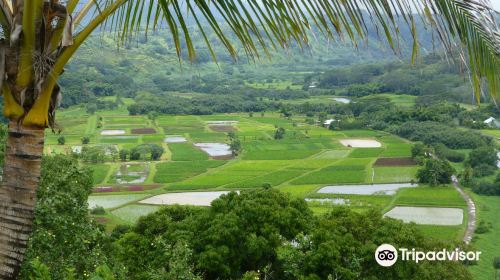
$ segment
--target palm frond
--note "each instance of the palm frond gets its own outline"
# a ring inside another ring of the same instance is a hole
[[[8,0],[0,0],[0,25],[1,25],[4,32],[4,33],[8,34],[12,25],[12,12],[13,14],[12,7],[12,3]]]
[[[291,0],[283,1],[261,0],[234,1],[224,0],[211,1],[205,0],[186,0],[182,1],[162,0],[138,0],[125,3],[118,8],[112,21],[103,22],[104,30],[114,30],[120,33],[119,40],[124,41],[142,26],[147,30],[165,26],[169,29],[178,55],[185,51],[192,60],[197,54],[191,38],[191,30],[187,23],[191,17],[203,36],[211,54],[215,57],[211,44],[206,35],[207,29],[211,30],[232,56],[237,56],[237,49],[230,38],[234,37],[249,57],[260,57],[261,53],[269,54],[269,49],[286,48],[295,43],[302,47],[307,46],[316,30],[330,39],[349,40],[355,45],[368,36],[368,24],[373,24],[392,49],[397,50],[400,30],[399,19],[404,19],[412,37],[412,62],[416,59],[419,49],[416,21],[420,19],[437,32],[444,48],[450,53],[460,48],[463,52],[472,78],[476,95],[481,93],[481,79],[487,79],[490,95],[500,99],[499,86],[499,53],[500,43],[498,27],[495,21],[495,15],[488,0],[336,0],[332,1],[320,0]],[[117,1],[99,1],[102,6],[111,5]],[[233,31],[230,35],[223,31],[223,26]],[[141,17],[143,10],[147,10],[147,18]],[[181,41],[186,44],[182,47]]]
[[[440,0],[431,2],[430,1],[431,9],[438,10],[440,15],[446,19],[446,25],[448,32],[444,32],[441,36],[445,37],[451,35],[452,39],[447,38],[444,42],[453,42],[453,38],[458,38],[465,56],[469,56],[466,65],[469,67],[477,100],[479,101],[482,90],[481,83],[481,78],[487,78],[489,92],[497,101],[500,97],[500,33],[495,19],[496,15],[492,10],[489,1],[476,0],[462,1],[455,0],[451,1]],[[436,14],[427,15],[434,18],[431,22],[436,22]],[[444,45],[450,51],[454,46]]]

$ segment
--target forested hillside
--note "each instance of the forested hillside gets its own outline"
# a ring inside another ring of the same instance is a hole
[[[207,103],[220,103],[230,95],[230,104],[238,104],[238,110],[259,111],[277,107],[261,99],[265,98],[275,100],[308,98],[313,95],[336,95],[361,96],[376,93],[390,93],[423,96],[431,95],[463,102],[471,102],[472,93],[465,73],[453,61],[445,62],[440,54],[434,54],[431,33],[422,31],[422,45],[426,47],[414,65],[410,65],[409,48],[404,38],[410,36],[408,31],[403,30],[398,51],[394,51],[386,44],[377,42],[374,38],[359,42],[357,47],[340,42],[326,42],[320,37],[307,48],[292,46],[286,51],[273,53],[271,61],[265,56],[258,58],[246,57],[243,53],[236,59],[231,58],[219,44],[214,47],[218,63],[215,64],[200,34],[194,35],[194,45],[199,47],[195,61],[189,61],[184,53],[178,58],[168,33],[163,31],[151,33],[146,37],[139,36],[119,47],[109,35],[96,35],[85,44],[67,68],[68,75],[63,75],[61,79],[64,95],[62,106],[66,107],[80,103],[95,103],[102,108],[113,104],[99,104],[96,98],[107,96],[136,97],[150,94],[161,99],[153,108],[147,98],[136,98],[143,101],[131,110],[132,114],[153,110],[172,114],[183,113],[207,114],[211,112],[228,112],[237,111],[222,104],[216,105]],[[166,96],[171,104],[167,106],[160,96]],[[207,95],[215,102],[206,102]],[[174,98],[179,96],[189,98],[189,100]],[[372,31],[372,37],[377,37],[376,32]]]

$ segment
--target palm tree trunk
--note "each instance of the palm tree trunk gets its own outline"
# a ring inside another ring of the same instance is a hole
[[[0,190],[0,279],[16,279],[20,269],[28,243],[28,240],[32,231],[37,188],[39,183],[40,175],[41,161],[44,144],[44,129],[40,128],[26,127],[17,123],[17,121],[10,121],[5,156],[5,162],[3,172],[3,181]]]

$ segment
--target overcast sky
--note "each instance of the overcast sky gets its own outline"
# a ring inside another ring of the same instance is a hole
[[[492,4],[495,10],[496,9],[498,11],[500,11],[500,0],[491,0]]]

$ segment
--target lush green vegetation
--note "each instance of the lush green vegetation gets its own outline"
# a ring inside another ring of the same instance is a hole
[[[101,184],[105,179],[110,169],[110,166],[106,164],[99,164],[95,165],[90,165],[89,167],[91,168],[93,176],[93,182],[96,184]]]
[[[189,143],[173,143],[169,145],[169,147],[172,153],[172,160],[179,161],[187,161],[202,160],[206,160],[208,159],[208,155],[197,149],[191,144]]]
[[[435,275],[456,279],[469,279],[469,273],[458,263],[425,264],[417,266],[398,266],[390,272],[379,270],[371,259],[375,245],[384,242],[426,248],[458,246],[466,226],[406,225],[381,217],[395,205],[465,207],[464,201],[452,187],[419,187],[398,190],[395,195],[318,194],[317,190],[326,185],[388,183],[408,183],[421,178],[449,178],[448,160],[459,171],[472,168],[469,186],[479,194],[498,195],[497,171],[479,176],[485,164],[494,167],[490,156],[496,142],[483,135],[498,136],[497,130],[486,128],[483,121],[490,116],[498,117],[498,111],[490,106],[473,108],[449,102],[469,102],[471,89],[456,68],[440,61],[436,55],[420,57],[414,66],[386,60],[377,47],[374,56],[363,55],[353,58],[351,48],[339,45],[334,52],[322,50],[314,43],[311,49],[312,56],[277,56],[273,61],[257,67],[243,60],[235,64],[216,47],[220,60],[218,67],[210,63],[208,50],[201,50],[194,64],[185,63],[187,57],[181,57],[182,69],[175,65],[174,51],[166,48],[171,42],[160,33],[126,46],[121,56],[114,55],[115,47],[105,35],[96,51],[97,37],[81,50],[81,56],[67,67],[76,75],[62,77],[61,83],[65,90],[64,107],[57,118],[62,134],[46,133],[46,154],[70,154],[93,171],[94,192],[114,192],[110,194],[94,194],[89,201],[102,206],[104,213],[92,211],[91,218],[106,228],[83,219],[80,193],[75,215],[59,223],[70,232],[62,234],[56,222],[41,220],[33,242],[37,242],[25,267],[26,275],[46,265],[54,279],[67,279],[72,268],[76,276],[115,274],[115,279],[172,279],[171,271],[180,271],[185,279],[213,279],[217,277],[253,279],[269,274],[278,279],[326,279],[335,270],[342,279],[371,278],[408,278],[433,279]],[[181,190],[193,191],[216,190],[242,191],[242,195],[231,194],[215,201],[212,208],[167,207],[139,204],[142,198]],[[213,158],[196,147],[195,143],[237,143],[239,147],[227,157]],[[473,244],[483,251],[495,251],[496,221],[480,209],[480,218],[492,224],[491,231],[481,235]],[[413,141],[421,141],[425,151],[412,157],[423,166],[376,165],[378,159],[408,158],[412,156]],[[382,144],[377,148],[353,148],[344,146],[338,141],[347,138],[376,140]],[[493,253],[486,253],[486,261],[470,268],[476,278],[491,277]],[[91,188],[86,177],[73,186],[87,195]],[[304,201],[310,199],[345,199],[345,208],[328,202]],[[53,214],[47,207],[60,207],[42,198],[41,215]],[[187,142],[165,143],[165,136],[181,136]],[[83,240],[77,248],[64,248],[61,242]],[[59,262],[69,250],[75,250],[80,256]],[[494,197],[474,196],[492,207]],[[420,181],[433,184],[449,182],[437,179]],[[118,135],[105,135],[108,130],[124,130]],[[76,162],[59,160],[57,164],[73,166]],[[336,120],[328,127],[321,126],[327,118]],[[332,98],[347,97],[350,104]],[[435,175],[436,165],[445,171]],[[214,127],[214,122],[233,122]],[[59,185],[72,176],[62,176]],[[437,159],[424,155],[429,150]],[[306,246],[309,239],[318,245]],[[300,54],[293,46],[290,54]],[[70,198],[62,196],[61,204]],[[468,180],[465,172],[460,179]]]
[[[32,236],[22,271],[21,279],[36,279],[37,271],[42,263],[49,268],[49,275],[56,279],[66,279],[76,276],[89,276],[95,272],[96,267],[107,263],[107,238],[103,230],[97,226],[95,222],[89,221],[88,216],[87,199],[92,190],[92,176],[89,171],[80,169],[77,161],[67,157],[58,156],[53,158],[48,157],[44,159],[40,186],[37,194],[38,202],[36,209],[36,215],[34,232]]]
[[[239,195],[232,193],[215,201],[210,209],[196,209],[181,207],[169,207],[139,220],[138,224],[126,233],[122,233],[116,242],[118,246],[117,257],[128,269],[130,279],[137,279],[158,273],[173,260],[164,248],[175,248],[177,244],[183,244],[190,252],[186,261],[191,269],[183,272],[202,273],[205,279],[217,279],[221,277],[241,278],[250,275],[265,275],[271,273],[281,279],[296,279],[306,276],[321,279],[328,278],[332,270],[348,277],[355,275],[366,277],[387,277],[387,271],[370,265],[373,261],[372,255],[377,243],[393,243],[411,247],[418,244],[419,248],[438,245],[430,240],[423,238],[413,226],[385,219],[377,212],[359,214],[344,208],[338,208],[329,214],[318,218],[314,217],[303,201],[290,199],[277,191],[263,190],[243,193]],[[412,264],[413,268],[408,270],[406,265],[396,266],[393,271],[397,277],[407,278],[417,275],[422,279],[433,279],[432,275],[445,273],[456,279],[468,279],[468,273],[463,266],[455,262],[441,262],[429,266]],[[370,269],[352,270],[347,263],[351,262],[346,252],[359,252],[356,256],[357,262],[367,263],[358,267],[371,267]],[[312,247],[306,245],[309,240],[315,240]],[[341,229],[347,230],[353,234],[345,235]],[[292,242],[299,244],[294,246]]]
[[[464,207],[467,206],[465,202],[459,194],[452,188],[446,186],[444,187],[423,187],[403,189],[397,194],[395,203],[399,205],[409,205],[430,206],[428,205],[437,206]]]
[[[493,264],[494,257],[498,257],[500,248],[500,226],[498,223],[498,211],[500,211],[500,196],[487,196],[473,195],[474,199],[476,203],[476,207],[478,212],[478,223],[482,223],[486,224],[486,230],[481,233],[476,232],[473,244],[483,252],[482,258],[478,265],[470,267],[473,274],[475,279],[494,279],[496,273]]]
[[[155,173],[154,181],[158,183],[170,183],[184,180],[202,173],[206,172],[210,168],[214,168],[224,164],[224,161],[216,161],[213,160],[209,161],[200,161],[178,162],[167,162],[156,165],[156,175]]]

